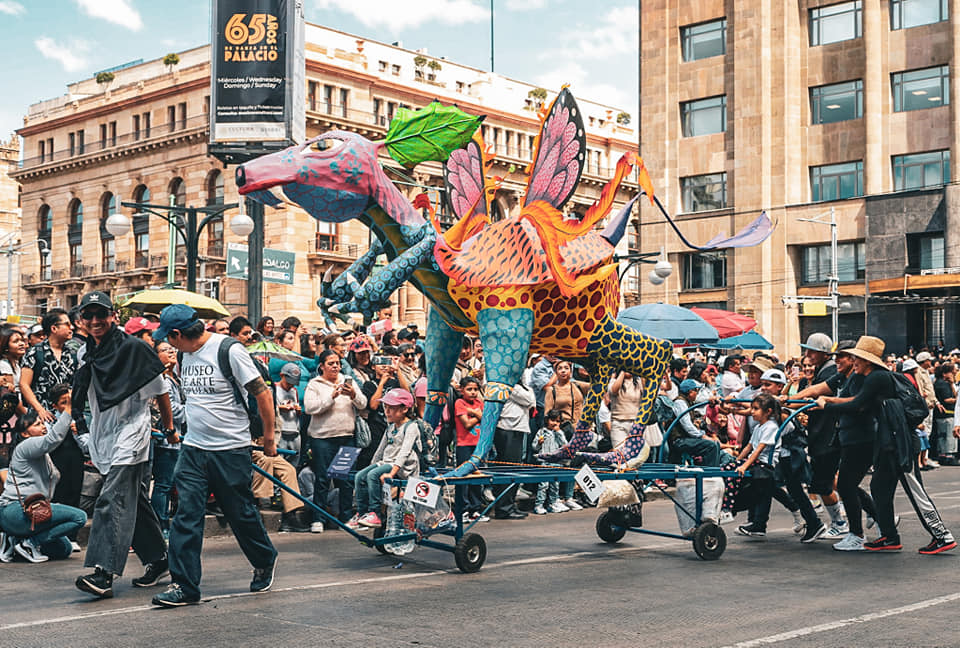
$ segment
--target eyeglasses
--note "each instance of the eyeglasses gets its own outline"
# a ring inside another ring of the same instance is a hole
[[[404,352],[403,357],[408,358],[415,358],[417,354],[413,353],[405,353]]]
[[[81,318],[85,320],[90,321],[96,319],[105,319],[110,318],[111,312],[105,309],[98,309],[94,310],[90,310],[86,311],[80,313]]]

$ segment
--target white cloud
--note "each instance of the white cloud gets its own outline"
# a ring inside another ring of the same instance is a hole
[[[130,0],[74,0],[88,16],[105,20],[138,32],[143,26],[143,21],[138,11],[131,5]]]
[[[489,19],[489,8],[472,0],[405,0],[401,2],[394,0],[317,0],[318,9],[335,10],[350,14],[367,27],[388,27],[398,30],[415,27],[428,23],[440,23],[457,25]],[[84,0],[95,3],[100,0]]]
[[[59,43],[48,37],[40,37],[34,41],[35,46],[42,56],[60,63],[67,72],[77,72],[89,65],[86,55],[91,49],[90,44],[83,41],[72,41],[68,44]]]
[[[26,13],[25,7],[21,4],[12,0],[0,0],[0,13],[3,13],[11,15],[20,15]]]
[[[599,60],[621,55],[638,56],[638,11],[636,7],[619,7],[610,10],[600,18],[598,23],[589,26],[581,25],[558,36],[557,41],[564,44],[562,48],[552,49],[542,54],[541,58],[545,60],[554,60],[558,57],[573,60]]]
[[[619,86],[591,81],[593,75],[589,74],[587,69],[575,62],[567,62],[539,76],[535,81],[539,86],[547,89],[552,95],[560,90],[563,84],[568,84],[575,97],[622,109],[628,112],[635,112],[636,97],[632,97]]]
[[[508,10],[517,12],[541,9],[546,8],[549,0],[506,0],[506,7]]]

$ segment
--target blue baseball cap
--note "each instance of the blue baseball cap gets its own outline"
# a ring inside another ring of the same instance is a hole
[[[701,389],[702,383],[692,379],[684,379],[679,385],[679,393],[685,394],[691,391]]]
[[[173,304],[164,308],[160,314],[160,322],[159,326],[152,334],[153,339],[157,341],[164,340],[172,329],[181,331],[188,328],[199,320],[196,312],[193,308],[183,304]]]

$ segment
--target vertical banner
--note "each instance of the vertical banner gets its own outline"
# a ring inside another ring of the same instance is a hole
[[[270,141],[280,147],[303,139],[305,126],[304,83],[305,70],[303,0],[212,0],[210,144],[259,144]]]

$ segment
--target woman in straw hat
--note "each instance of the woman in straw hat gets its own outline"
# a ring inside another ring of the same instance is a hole
[[[894,517],[893,502],[897,481],[902,485],[922,524],[932,537],[931,542],[918,550],[923,554],[935,554],[950,550],[957,546],[952,534],[945,526],[933,503],[923,487],[916,460],[908,473],[903,471],[895,448],[878,444],[874,464],[875,470],[871,483],[871,492],[875,502],[881,537],[874,541],[865,543],[864,548],[871,551],[900,551],[902,547]],[[864,376],[863,386],[858,394],[851,399],[819,397],[818,402],[826,412],[843,413],[869,413],[877,419],[879,439],[892,438],[892,431],[881,429],[888,424],[884,405],[887,400],[898,400],[896,380],[882,359],[885,345],[881,339],[870,336],[861,336],[855,348],[846,351],[853,359],[854,371]],[[905,430],[911,435],[914,430]]]

